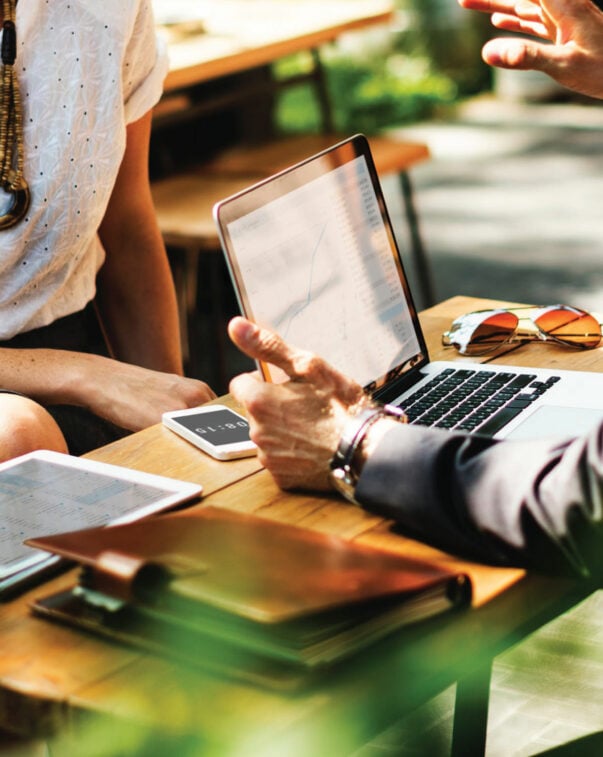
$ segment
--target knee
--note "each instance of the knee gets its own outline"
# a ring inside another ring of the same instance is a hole
[[[48,449],[60,452],[67,452],[67,445],[60,429],[50,414],[42,407],[32,400],[17,395],[5,394],[0,394],[0,461],[9,459],[28,452],[39,449]]]

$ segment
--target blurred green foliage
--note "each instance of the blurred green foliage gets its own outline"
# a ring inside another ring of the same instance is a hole
[[[360,41],[355,49],[349,45],[331,47],[321,52],[336,128],[344,132],[360,131],[370,133],[385,127],[407,123],[435,115],[461,98],[479,92],[490,85],[489,71],[481,61],[479,51],[486,37],[485,17],[458,10],[455,0],[397,0],[398,16],[393,25],[374,43]],[[320,111],[310,83],[283,89],[276,105],[276,128],[282,132],[315,132],[321,129]],[[311,66],[310,56],[301,54],[281,61],[274,68],[276,77],[281,80],[307,71]]]
[[[420,61],[407,60],[398,71],[391,66],[391,59],[363,60],[348,55],[333,58],[325,65],[330,98],[336,129],[346,132],[359,131],[371,133],[385,126],[417,120],[433,113],[438,106],[453,103],[457,95],[457,89],[453,81],[447,77],[431,71],[424,72]],[[277,125],[281,132],[318,132],[321,127],[319,107],[310,84],[284,90],[277,105]]]
[[[488,15],[462,10],[455,0],[395,0],[401,14],[406,18],[406,27],[398,42],[399,48],[406,49],[411,56],[424,56],[429,62],[432,69],[450,78],[456,83],[459,96],[474,94],[491,85],[491,69],[482,62],[480,52],[481,48],[491,32],[490,21]]]

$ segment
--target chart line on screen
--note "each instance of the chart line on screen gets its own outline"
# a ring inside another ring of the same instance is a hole
[[[305,311],[312,304],[312,296],[316,259],[328,225],[328,222],[323,225],[310,257],[309,278],[307,292],[305,300],[299,305],[288,319],[287,326],[283,329],[278,321],[276,327],[281,333],[284,338],[288,337],[292,322]]]

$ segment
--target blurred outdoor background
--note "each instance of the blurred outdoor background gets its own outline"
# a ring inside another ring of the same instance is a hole
[[[458,293],[538,303],[565,302],[602,310],[603,266],[600,259],[603,219],[598,202],[603,193],[603,109],[598,102],[575,96],[536,72],[494,72],[480,60],[481,44],[496,32],[486,16],[461,10],[454,0],[397,0],[398,14],[395,26],[357,34],[325,51],[324,59],[338,128],[345,133],[387,131],[428,143],[433,158],[412,171],[422,232],[432,266],[438,300]],[[285,92],[278,104],[276,116],[279,129],[286,132],[319,129],[317,106],[307,87]],[[383,182],[395,228],[405,230],[395,180],[388,176]],[[281,62],[276,71],[304,66],[304,55]],[[404,253],[403,232],[399,242]]]
[[[603,107],[599,102],[577,96],[535,72],[493,71],[480,60],[481,45],[495,33],[487,16],[462,10],[455,0],[394,0],[396,11],[394,22],[348,33],[319,50],[337,132],[387,133],[428,145],[432,157],[410,169],[421,232],[432,272],[436,301],[458,294],[500,298],[540,304],[562,302],[602,311],[603,267],[600,263],[603,220],[598,201],[603,194]],[[167,143],[171,168],[184,169],[243,139],[321,132],[320,107],[312,84],[306,82],[239,105],[236,112],[209,113],[201,120],[154,129],[151,159],[152,175],[161,175]],[[396,175],[386,175],[381,180],[418,308],[425,307],[409,251],[408,231]],[[310,70],[314,62],[308,50],[237,77],[236,86],[286,80]],[[166,18],[191,16],[218,0],[154,0],[159,15]],[[207,299],[199,300],[199,321],[193,325],[199,344],[205,340]],[[198,98],[213,97],[231,81],[224,78],[199,88]],[[227,273],[223,269],[227,317],[238,310]],[[251,365],[230,350],[227,371],[229,376]],[[209,368],[202,355],[190,372],[207,377]],[[262,0],[247,0],[252,15],[254,5]]]

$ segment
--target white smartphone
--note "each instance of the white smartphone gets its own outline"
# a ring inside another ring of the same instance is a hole
[[[220,460],[227,460],[254,455],[257,450],[256,445],[249,439],[249,425],[247,419],[224,405],[215,404],[191,409],[167,412],[162,415],[162,421],[165,426],[213,457]]]

